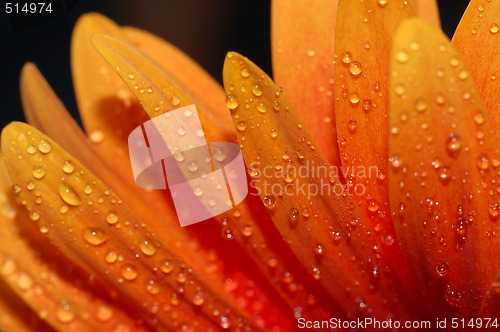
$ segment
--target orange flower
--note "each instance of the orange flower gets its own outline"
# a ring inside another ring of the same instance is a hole
[[[427,321],[436,328],[436,318],[465,318],[497,318],[500,313],[500,187],[498,75],[500,65],[495,56],[499,43],[500,1],[471,1],[451,44],[437,28],[417,18],[407,1],[341,1],[274,0],[273,5],[273,56],[276,84],[252,62],[237,53],[228,54],[223,68],[225,92],[198,66],[171,45],[139,29],[119,26],[97,14],[85,14],[76,25],[72,42],[72,71],[81,117],[88,136],[79,129],[33,64],[26,64],[21,75],[21,95],[29,124],[11,123],[2,131],[2,152],[6,167],[1,169],[0,254],[0,329],[9,330],[189,331],[250,330],[290,331],[303,327],[323,328],[366,317],[388,322]],[[131,130],[152,117],[195,103],[209,141],[239,141],[249,173],[250,195],[235,209],[205,222],[180,229],[168,193],[143,190],[134,184],[128,158],[127,137]],[[439,25],[434,1],[414,1],[414,9],[435,25]]]

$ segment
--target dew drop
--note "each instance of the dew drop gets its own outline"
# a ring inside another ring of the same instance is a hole
[[[195,187],[193,190],[194,195],[198,197],[199,197],[203,195],[203,192],[201,188],[199,187]]]
[[[227,95],[225,101],[226,105],[230,110],[234,110],[239,106],[238,99],[233,95]]]
[[[200,291],[195,294],[192,300],[192,303],[196,306],[201,306],[204,302],[204,296],[203,292]]]
[[[177,96],[173,95],[172,97],[171,95],[170,102],[173,106],[177,106],[179,105],[181,101],[180,100]]]
[[[449,270],[449,264],[445,261],[440,261],[436,266],[436,272],[437,272],[439,276],[444,277],[446,276]]]
[[[38,148],[41,153],[45,154],[49,153],[52,149],[52,145],[47,141],[45,140],[41,140],[38,145]]]
[[[419,112],[424,112],[427,108],[427,104],[424,99],[419,98],[415,103],[415,109]]]
[[[3,276],[7,276],[11,274],[16,270],[17,266],[16,262],[10,257],[7,257],[0,268],[0,272]]]
[[[324,254],[324,250],[323,246],[319,243],[317,243],[314,248],[314,251],[316,255],[322,255]]]
[[[356,132],[357,128],[357,121],[354,119],[350,119],[348,122],[348,129],[351,134],[354,134]]]
[[[489,29],[492,34],[494,34],[498,33],[499,29],[500,29],[498,24],[493,24],[489,27],[491,28]]]
[[[189,171],[193,173],[199,170],[199,165],[198,161],[194,160],[193,160],[189,162],[187,167]]]
[[[257,102],[256,108],[258,111],[258,112],[262,113],[266,113],[267,111],[267,107],[264,102],[259,102],[258,104]]]
[[[75,166],[71,161],[67,160],[66,160],[63,165],[63,171],[68,174],[70,174],[74,172],[75,168]]]
[[[357,76],[361,74],[362,70],[362,66],[359,62],[355,61],[349,64],[349,71],[352,75]]]
[[[214,150],[213,155],[214,159],[220,162],[224,161],[226,158],[226,153],[224,149],[220,147],[218,147]]]
[[[44,177],[46,173],[45,169],[40,166],[35,166],[32,172],[33,177],[37,179],[40,179]]]
[[[172,262],[168,260],[164,260],[161,264],[160,267],[160,269],[163,273],[168,274],[169,274],[173,271],[175,267],[173,263],[174,262]]]
[[[96,246],[98,246],[106,242],[107,240],[105,233],[100,229],[91,227],[86,227],[83,231],[83,238],[90,244]]]
[[[40,218],[40,213],[37,211],[30,211],[29,216],[30,219],[34,221],[38,221]]]
[[[244,131],[247,129],[248,125],[246,121],[239,121],[237,124],[237,128],[238,130],[243,132]]]
[[[288,214],[289,222],[293,225],[295,225],[298,220],[299,216],[299,211],[297,209],[293,208],[289,210]]]
[[[453,157],[457,157],[462,145],[462,141],[460,136],[454,133],[451,133],[449,137],[447,139],[445,145],[446,143],[446,148],[449,155]]]
[[[98,320],[102,322],[106,322],[110,320],[113,316],[114,313],[113,312],[112,308],[104,304],[99,304],[96,310],[96,316]]]
[[[250,75],[250,74],[247,68],[242,68],[240,72],[240,75],[245,78],[249,77]]]
[[[32,145],[31,144],[29,145],[28,146],[26,150],[28,154],[33,155],[35,152],[36,154],[36,148]]]
[[[81,198],[78,194],[69,184],[64,181],[61,181],[59,187],[59,194],[63,201],[70,205],[75,206],[77,206],[81,204]]]
[[[118,258],[118,254],[113,250],[109,250],[105,255],[105,261],[110,264],[116,262],[116,261]]]
[[[156,248],[154,244],[150,241],[149,240],[145,240],[141,242],[139,246],[142,253],[147,256],[153,256],[156,252]]]
[[[20,186],[17,184],[13,184],[11,188],[12,188],[13,192],[17,194],[21,192],[21,186]]]
[[[156,295],[160,293],[160,286],[153,280],[149,280],[149,281],[146,286],[146,290],[149,294],[154,295]]]
[[[34,285],[34,281],[32,277],[29,273],[24,272],[20,272],[16,279],[16,284],[18,288],[24,291],[29,289]]]
[[[490,218],[494,221],[498,220],[498,219],[500,216],[500,205],[498,204],[490,204],[489,207],[488,211]]]
[[[352,54],[349,52],[344,52],[341,59],[344,64],[348,64],[351,63],[352,59]]]
[[[389,0],[378,0],[378,3],[380,7],[385,7],[387,5],[388,1]]]
[[[122,277],[126,280],[131,281],[136,279],[138,275],[138,271],[136,267],[134,265],[130,264],[124,264],[121,269],[121,273]]]
[[[479,156],[476,162],[477,167],[481,170],[486,170],[489,168],[490,164],[488,156],[484,154],[483,154]]]
[[[349,101],[353,104],[358,104],[360,100],[359,95],[356,93],[352,93],[349,97]]]
[[[458,306],[461,300],[461,293],[454,289],[450,288],[448,289],[447,290],[445,296],[446,301],[452,306]]]
[[[104,134],[101,130],[93,130],[90,135],[89,138],[92,143],[96,144],[101,143],[104,139],[105,135]]]
[[[135,77],[136,76],[132,73],[128,73],[127,76],[130,80],[133,80]]]
[[[116,224],[118,221],[118,215],[116,211],[112,210],[110,210],[106,215],[106,219],[107,223],[112,224]]]
[[[262,95],[263,92],[261,87],[259,87],[261,86],[257,84],[252,86],[251,90],[254,95],[258,97]]]
[[[272,137],[270,138],[276,139],[278,136],[278,134],[275,129],[272,129],[271,132],[270,136]]]
[[[409,55],[406,51],[402,50],[400,50],[400,51],[396,53],[395,57],[398,62],[404,64],[402,63],[407,63],[409,60]]]
[[[265,206],[266,207],[270,209],[274,208],[276,205],[276,200],[274,196],[270,195],[263,197],[263,201]]]

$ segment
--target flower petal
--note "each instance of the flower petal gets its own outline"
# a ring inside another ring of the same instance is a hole
[[[474,81],[484,102],[493,127],[497,135],[497,140],[500,140],[500,103],[499,99],[500,91],[500,62],[498,59],[498,51],[500,48],[500,3],[497,1],[486,1],[472,0],[469,4],[452,39],[452,44],[458,51],[461,55],[467,68],[471,74]]]
[[[96,51],[91,42],[91,37],[99,32],[121,37],[123,34],[119,26],[101,14],[90,13],[82,16],[77,22],[73,32],[71,44],[71,64],[76,97],[82,122],[85,129],[96,150],[101,156],[114,170],[118,174],[125,178],[131,177],[132,172],[128,157],[128,148],[118,142],[126,140],[131,131],[148,119],[146,115],[141,111],[141,107],[130,91]]]
[[[460,317],[477,317],[481,300],[500,265],[500,224],[497,220],[500,213],[500,201],[498,193],[499,174],[497,169],[500,164],[496,142],[478,92],[463,63],[442,32],[419,19],[414,19],[403,22],[395,38],[391,60],[390,165],[390,202],[399,241],[413,272],[419,279],[428,305],[436,316],[444,317],[458,312]]]
[[[340,162],[335,123],[333,88],[333,66],[332,59],[334,54],[335,36],[335,27],[337,12],[338,0],[317,0],[312,2],[307,0],[272,0],[272,43],[273,73],[275,81],[287,94],[290,105],[295,109],[330,164],[340,166]]]
[[[277,241],[279,237],[274,229],[270,228],[269,223],[265,223],[266,218],[264,208],[255,198],[249,199],[236,210],[219,215],[215,218],[222,227],[223,236],[237,241],[246,251],[248,259],[254,260],[267,281],[272,283],[282,299],[292,308],[297,308],[308,302],[317,304],[303,311],[304,317],[325,317],[326,311],[331,308],[330,299],[324,297],[316,285],[310,285],[311,277],[300,271],[298,262],[294,256],[287,248]],[[137,50],[123,42],[106,36],[95,36],[94,41],[96,46],[113,68],[121,68],[118,72],[139,99],[149,116],[154,117],[173,109],[193,103],[192,96],[187,88],[168,72],[164,72],[153,62],[146,58]],[[198,238],[213,238],[212,242],[207,239],[205,243],[209,242],[209,247],[220,248],[226,252],[224,261],[228,262],[232,255],[231,265],[237,270],[248,268],[248,264],[238,256],[238,248],[233,247],[229,252],[226,245],[220,243],[220,231],[214,236],[207,237],[208,232],[213,232],[213,227],[205,222],[201,225],[189,226],[189,232]],[[216,127],[218,123],[207,113],[201,108],[200,116],[208,141],[227,141],[233,139]],[[154,88],[151,93],[141,93],[138,89],[134,89],[135,84],[125,73],[134,73],[134,81]],[[244,235],[251,228],[251,239]],[[175,106],[171,103],[175,96]],[[290,277],[282,278],[283,274]]]
[[[343,187],[326,162],[280,91],[266,74],[249,60],[236,53],[228,53],[223,70],[224,83],[235,125],[238,129],[238,139],[250,174],[253,178],[252,187],[256,188],[275,224],[285,241],[312,276],[339,304],[347,312],[354,316],[369,307],[368,312],[376,316],[383,316],[389,312],[397,315],[404,310],[397,284],[392,284],[392,278],[386,279],[386,274],[378,275],[377,270],[386,268],[387,262],[373,251],[373,242],[366,225],[358,222],[357,211],[352,204],[348,195],[343,195]],[[323,195],[307,193],[299,190],[321,190],[327,190]],[[257,96],[250,90],[258,85],[263,92]],[[370,291],[375,282],[378,292]],[[277,102],[280,106],[279,111],[272,108]],[[324,177],[312,172],[326,172]],[[241,76],[242,69],[249,75]]]
[[[411,6],[405,1],[362,1],[340,0],[337,24],[335,52],[335,110],[342,165],[346,183],[352,188],[363,188],[363,194],[353,195],[352,199],[360,209],[361,221],[371,228],[379,245],[403,283],[408,287],[407,291],[416,295],[412,279],[397,243],[394,229],[391,219],[388,201],[387,170],[387,119],[389,102],[388,89],[389,56],[393,36],[400,22],[414,14]]]
[[[439,28],[441,27],[439,9],[438,5],[437,0],[411,0],[410,2],[414,10],[416,15],[429,23],[433,24],[435,27]]]
[[[232,129],[232,122],[229,113],[224,103],[224,92],[221,86],[201,67],[194,61],[181,51],[171,44],[164,40],[146,31],[132,27],[123,27],[122,30],[126,40],[146,54],[159,64],[164,69],[169,72],[192,91],[196,98],[203,100],[203,104],[225,128]]]
[[[19,192],[19,198],[25,202],[26,209],[39,212],[38,225],[47,228],[47,237],[69,258],[82,268],[119,292],[123,303],[135,309],[144,320],[160,329],[174,329],[184,324],[197,328],[218,328],[218,326],[248,327],[259,330],[231,301],[222,289],[212,289],[202,282],[193,269],[175,254],[171,244],[159,240],[146,224],[116,195],[102,182],[47,137],[28,125],[13,122],[2,131],[2,149],[9,174],[15,183],[35,182],[36,191],[23,190]],[[43,142],[44,148],[32,155],[29,151],[29,144]],[[66,167],[68,160],[73,164],[70,172]],[[162,314],[156,315],[157,309],[163,309]]]

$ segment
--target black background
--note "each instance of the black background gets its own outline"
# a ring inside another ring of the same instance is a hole
[[[26,13],[10,21],[4,12],[6,1],[0,0],[0,128],[12,121],[23,119],[18,89],[20,69],[25,62],[30,61],[36,64],[66,106],[74,116],[78,117],[72,86],[69,59],[69,46],[72,29],[76,20],[82,13],[92,11],[103,13],[122,25],[136,26],[154,33],[166,39],[187,53],[211,73],[217,80],[221,82],[221,69],[226,52],[230,50],[238,51],[253,60],[267,72],[271,74],[270,37],[270,0],[185,0],[181,1],[163,0],[132,1],[128,0],[64,0],[54,1],[62,10],[60,15],[44,23],[28,17]],[[448,35],[452,35],[468,3],[468,0],[456,0],[448,1],[440,0],[439,4],[443,29]]]

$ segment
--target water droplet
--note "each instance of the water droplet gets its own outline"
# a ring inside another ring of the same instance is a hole
[[[13,192],[17,194],[20,192],[21,192],[21,186],[20,186],[17,184],[13,184],[11,188],[12,188]]]
[[[167,274],[171,273],[174,269],[175,268],[174,263],[168,260],[164,260],[161,264],[160,266],[160,270],[164,273]]]
[[[291,209],[290,209],[288,213],[289,221],[292,225],[295,225],[298,220],[299,216],[299,211],[297,209],[293,208]]]
[[[276,139],[278,136],[278,134],[275,129],[272,129],[270,134],[271,138]]]
[[[99,304],[96,310],[96,316],[98,320],[102,322],[106,322],[110,320],[111,319],[113,315],[113,311],[112,308],[104,304]]]
[[[251,226],[248,225],[244,226],[241,230],[241,234],[246,237],[250,237],[253,233],[253,228]]]
[[[474,116],[474,120],[476,124],[481,125],[485,122],[485,118],[483,113],[481,112],[477,112]]]
[[[449,137],[447,138],[446,143],[446,148],[449,155],[453,157],[457,157],[462,145],[462,141],[460,136],[454,133],[451,133]]]
[[[324,250],[323,246],[319,243],[317,243],[314,248],[314,251],[316,255],[322,255],[324,254]]]
[[[105,255],[105,261],[110,264],[115,262],[118,258],[118,254],[113,250],[109,250]]]
[[[267,107],[264,102],[259,102],[258,104],[257,102],[256,109],[261,113],[266,113],[267,111]]]
[[[136,76],[132,73],[128,73],[127,76],[130,80],[133,80],[135,77]]]
[[[356,93],[352,93],[349,97],[349,101],[353,104],[358,104],[360,100],[359,95]]]
[[[262,95],[263,92],[261,87],[259,87],[261,86],[257,84],[252,86],[251,90],[254,95],[258,97]]]
[[[153,256],[156,252],[156,248],[155,246],[152,242],[148,240],[145,240],[141,242],[139,246],[142,253],[148,256]]]
[[[76,317],[76,313],[72,305],[70,305],[68,301],[64,299],[63,301],[62,299],[56,311],[56,317],[60,322],[65,323],[69,323],[75,319]]]
[[[388,1],[389,0],[378,0],[378,2],[379,6],[384,7],[387,5]]]
[[[448,289],[447,290],[445,296],[446,301],[452,306],[458,306],[461,300],[461,293],[454,289],[450,288]]]
[[[121,269],[121,273],[122,277],[126,280],[131,281],[137,278],[138,274],[138,270],[137,269],[134,265],[130,264],[124,264]]]
[[[449,63],[451,67],[457,67],[459,65],[459,61],[456,57],[452,57],[451,59],[450,57]]]
[[[348,129],[351,134],[354,134],[356,132],[357,128],[357,121],[354,119],[350,119],[348,122]]]
[[[203,195],[203,192],[201,188],[199,187],[195,187],[193,190],[194,195],[198,197],[199,197]]]
[[[199,291],[194,296],[192,300],[192,303],[196,306],[201,306],[204,302],[204,296],[203,292]]]
[[[449,270],[449,264],[445,261],[440,261],[436,266],[436,272],[437,272],[439,276],[444,277],[446,276]]]
[[[224,161],[226,158],[226,153],[224,149],[220,147],[218,147],[214,150],[213,155],[214,159],[220,162]]]
[[[95,246],[99,246],[107,241],[106,235],[102,230],[98,228],[86,227],[83,231],[83,238],[90,244]]]
[[[29,214],[29,218],[34,221],[38,221],[40,218],[40,213],[37,211],[30,211]]]
[[[418,112],[422,112],[426,110],[427,108],[427,104],[424,99],[419,98],[415,103],[415,108]]]
[[[149,294],[154,295],[156,295],[160,293],[160,286],[153,280],[149,280],[149,281],[146,286],[146,290]]]
[[[34,284],[34,281],[32,277],[29,273],[24,272],[20,272],[16,279],[16,284],[20,290],[27,290],[31,288]]]
[[[237,124],[237,128],[238,130],[243,132],[244,131],[247,129],[247,125],[248,126],[246,121],[239,121]]]
[[[52,145],[47,141],[45,140],[41,140],[38,145],[38,148],[41,153],[45,154],[49,153],[52,149]]]
[[[92,143],[96,144],[101,143],[104,139],[105,135],[104,134],[101,130],[93,130],[90,135],[89,138]]]
[[[498,204],[490,204],[489,207],[488,211],[490,218],[494,221],[498,220],[498,219],[500,216],[500,205]]]
[[[249,77],[250,75],[250,74],[247,68],[242,68],[240,72],[241,76],[245,78]]]
[[[37,179],[40,179],[44,177],[46,173],[45,169],[40,166],[35,166],[32,172],[33,177]]]
[[[310,49],[306,52],[307,56],[311,57],[314,57],[316,53],[315,52],[313,49]]]
[[[490,164],[489,159],[487,155],[484,154],[479,156],[476,162],[477,167],[481,170],[486,170],[488,169]]]
[[[184,158],[184,154],[183,154],[179,152],[174,154],[174,159],[179,162],[180,162],[184,161],[185,157]]]
[[[220,318],[220,327],[223,329],[227,329],[231,327],[231,325],[228,318],[226,316],[222,315]]]
[[[498,24],[493,24],[489,27],[491,28],[489,29],[491,33],[495,34],[498,33],[499,29],[500,29]]]
[[[28,154],[33,155],[35,152],[36,154],[36,148],[32,145],[31,144],[29,145],[28,146],[26,150]]]
[[[389,157],[389,161],[391,165],[394,169],[399,169],[402,165],[402,158],[396,155]]]
[[[63,165],[63,171],[68,174],[70,174],[74,172],[75,168],[75,166],[71,161],[67,160],[66,160]]]
[[[458,77],[462,80],[464,80],[468,78],[469,76],[468,72],[466,71],[468,70],[463,69],[459,71]]]
[[[298,159],[302,160],[303,159],[305,158],[305,152],[302,150],[298,150],[296,154],[297,154]]]
[[[395,94],[399,96],[403,96],[404,95],[406,91],[404,86],[401,84],[396,84],[394,88],[394,90]]]
[[[81,204],[81,199],[77,192],[67,183],[65,181],[61,181],[59,187],[59,192],[60,196],[63,200],[65,202],[70,205],[75,206],[77,206]]]
[[[194,160],[193,160],[189,162],[187,167],[189,171],[193,173],[197,171],[198,171],[199,167],[199,165],[198,161]]]
[[[435,98],[436,103],[441,106],[445,104],[446,102],[445,98],[444,97],[441,93],[438,93]]]
[[[313,278],[316,280],[320,280],[321,278],[321,272],[318,267],[313,266],[312,271]]]
[[[349,71],[352,75],[357,76],[361,74],[362,70],[362,66],[359,62],[355,61],[354,61],[349,64]]]
[[[406,51],[402,50],[400,50],[400,51],[396,53],[395,57],[398,62],[404,64],[402,63],[407,63],[409,60],[409,55]]]
[[[180,100],[177,96],[173,95],[172,97],[171,95],[170,102],[173,106],[178,106],[180,104]]]
[[[226,98],[225,102],[227,107],[231,110],[235,110],[239,105],[238,100],[234,95],[227,95]]]
[[[276,198],[274,196],[270,195],[263,197],[263,200],[264,204],[267,208],[271,209],[275,207],[276,205]]]
[[[17,266],[17,265],[14,260],[10,257],[7,257],[4,261],[0,269],[0,273],[4,276],[7,276],[11,274],[16,270]]]
[[[352,59],[352,54],[349,52],[344,52],[341,59],[344,64],[348,64],[351,63]]]
[[[445,184],[450,180],[451,176],[449,167],[445,166],[444,166],[438,170],[438,176],[440,181]]]

